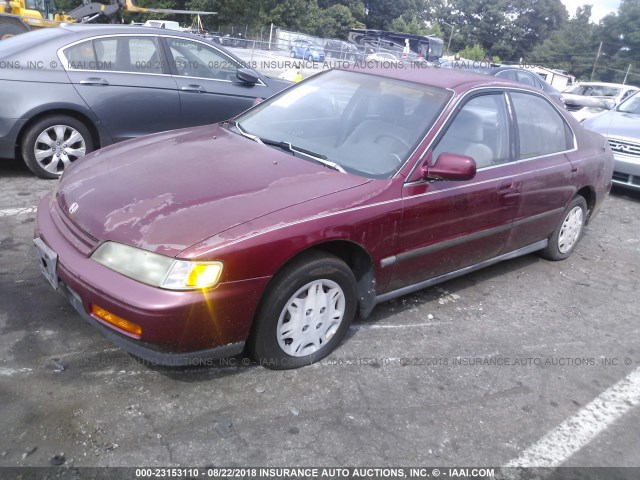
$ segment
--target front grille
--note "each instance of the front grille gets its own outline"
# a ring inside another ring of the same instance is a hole
[[[628,140],[624,140],[613,138],[609,138],[609,144],[613,152],[625,155],[636,156],[640,156],[640,143],[632,142]]]
[[[566,109],[571,112],[581,110],[583,107],[584,106],[571,104],[566,104]]]

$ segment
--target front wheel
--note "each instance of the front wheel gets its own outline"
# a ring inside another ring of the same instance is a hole
[[[59,177],[70,164],[93,150],[94,146],[89,129],[80,121],[75,118],[64,115],[52,115],[38,121],[29,127],[23,137],[21,148],[23,158],[29,169],[39,177],[51,179]]]
[[[575,248],[582,235],[587,216],[587,205],[585,199],[581,196],[577,196],[570,202],[565,211],[560,222],[550,237],[546,248],[541,251],[541,255],[545,258],[556,261],[565,259],[569,257]]]
[[[294,262],[277,275],[265,294],[257,315],[254,327],[248,342],[248,346],[255,359],[263,366],[273,369],[291,369],[311,364],[325,357],[339,344],[346,334],[355,314],[357,301],[356,282],[353,273],[343,261],[334,256],[313,252]]]

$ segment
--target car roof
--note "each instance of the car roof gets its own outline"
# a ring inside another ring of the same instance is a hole
[[[542,90],[518,82],[484,74],[466,71],[432,66],[415,68],[389,68],[377,67],[360,70],[354,67],[347,66],[336,68],[340,70],[368,73],[389,78],[408,81],[442,88],[456,90],[461,89],[465,90],[476,87],[484,86],[485,87],[516,88],[538,93]]]
[[[63,29],[69,32],[77,33],[98,34],[112,34],[116,33],[131,34],[138,34],[142,33],[153,34],[168,34],[188,37],[192,38],[197,36],[190,33],[177,30],[147,26],[126,24],[122,25],[114,24],[61,24],[59,28]]]
[[[627,85],[615,83],[601,82],[580,82],[576,85],[583,86],[583,85],[590,86],[604,86],[609,87],[638,89],[639,88],[631,85]]]

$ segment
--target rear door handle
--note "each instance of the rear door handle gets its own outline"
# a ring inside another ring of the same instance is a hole
[[[190,85],[183,86],[179,89],[182,91],[189,92],[201,93],[205,93],[207,91],[206,90],[203,86],[194,84],[190,84]]]
[[[103,86],[107,86],[109,85],[108,81],[102,78],[96,77],[90,77],[90,78],[79,81],[81,85],[86,85]]]

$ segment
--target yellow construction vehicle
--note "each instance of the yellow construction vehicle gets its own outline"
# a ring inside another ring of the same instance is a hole
[[[136,6],[131,0],[110,0],[110,4],[105,4],[84,0],[82,5],[66,13],[58,10],[55,5],[54,0],[0,0],[0,40],[29,31],[35,28],[54,27],[64,23],[118,23],[122,12],[140,13],[207,15],[216,14],[216,12],[146,8]]]

